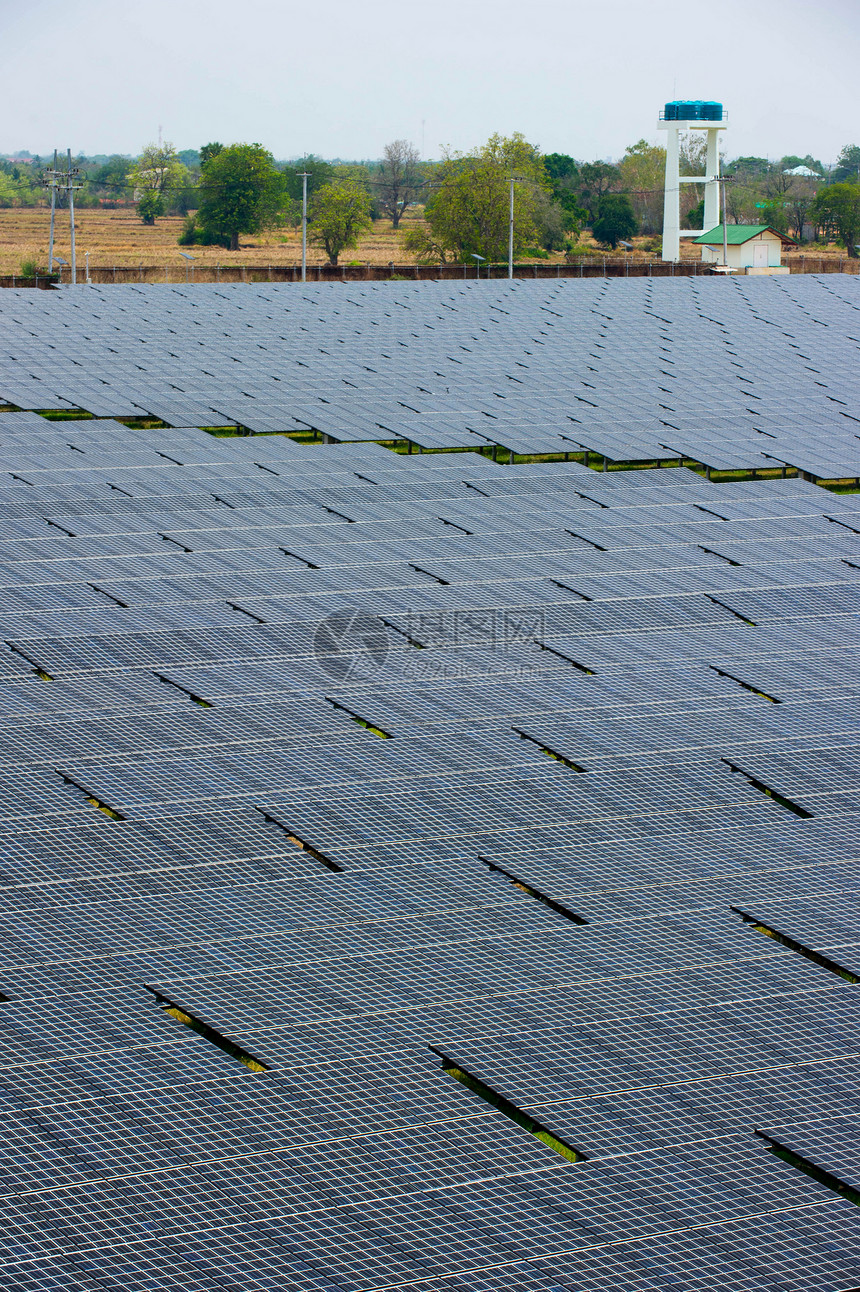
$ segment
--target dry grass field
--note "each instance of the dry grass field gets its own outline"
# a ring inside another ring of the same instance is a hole
[[[133,207],[108,210],[84,209],[76,213],[76,248],[79,267],[89,251],[91,268],[135,268],[141,265],[184,269],[178,240],[184,221],[182,217],[162,217],[153,227],[142,224]],[[23,261],[32,260],[47,266],[50,214],[46,208],[12,208],[0,210],[0,274],[20,273]],[[255,236],[243,236],[238,252],[218,247],[196,247],[190,250],[199,264],[214,265],[280,266],[301,263],[301,232],[283,228]],[[402,232],[393,231],[388,220],[379,220],[357,249],[342,254],[344,264],[352,260],[380,264],[412,260],[401,248]],[[55,239],[55,249],[64,259],[69,260],[69,232],[68,211],[57,212]],[[326,264],[325,253],[309,243],[308,264]]]
[[[132,207],[109,210],[83,209],[76,213],[76,244],[79,269],[83,269],[88,251],[91,268],[168,270],[171,281],[178,281],[186,267],[177,241],[184,222],[182,217],[163,217],[153,226],[143,225]],[[45,208],[0,208],[0,275],[20,274],[25,261],[35,261],[41,269],[48,266],[49,211]],[[195,247],[193,253],[197,265],[210,267],[235,265],[263,269],[269,266],[293,266],[301,263],[301,231],[282,229],[255,236],[244,236],[237,252],[218,247]],[[420,218],[420,212],[409,212],[399,231],[393,231],[388,220],[378,220],[356,249],[343,253],[341,263],[367,264],[410,263],[414,260],[402,247],[403,229]],[[803,250],[811,271],[823,261],[832,270],[846,253],[835,246],[822,250],[816,247]],[[68,211],[57,211],[55,249],[62,258],[69,260],[69,236]],[[632,255],[633,261],[659,261],[659,252],[653,250],[653,239],[637,238]],[[584,232],[576,245],[584,254],[599,257],[605,252]],[[700,259],[699,249],[683,239],[680,256],[684,260]],[[313,266],[327,263],[323,252],[309,243],[308,263]],[[857,271],[858,262],[843,262],[847,271]],[[797,252],[790,258],[794,268],[801,269]],[[564,261],[564,253],[552,253],[551,261]],[[519,263],[529,263],[529,257],[518,257]],[[621,249],[606,255],[621,256]]]

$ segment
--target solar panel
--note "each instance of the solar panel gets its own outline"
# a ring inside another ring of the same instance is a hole
[[[9,1287],[222,1286],[503,1289],[607,1288],[849,1288],[858,1284],[854,1157],[852,1072],[860,890],[857,880],[858,612],[856,277],[92,287],[0,294],[0,398],[17,407],[0,412],[0,716],[0,1093],[6,1128],[0,1166],[5,1215],[0,1277]]]

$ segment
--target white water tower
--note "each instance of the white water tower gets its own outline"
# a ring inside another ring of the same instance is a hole
[[[673,101],[666,104],[658,122],[658,128],[667,131],[662,257],[663,261],[676,261],[680,258],[680,237],[695,237],[710,231],[720,223],[719,162],[719,132],[727,127],[727,117],[720,102],[700,101]],[[707,134],[706,176],[681,176],[679,171],[680,159],[680,133],[692,130],[705,130]],[[680,184],[703,183],[705,187],[703,229],[681,231],[680,225]]]

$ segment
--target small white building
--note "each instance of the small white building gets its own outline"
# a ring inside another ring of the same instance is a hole
[[[781,254],[784,247],[796,245],[795,239],[768,226],[756,225],[727,225],[727,267],[735,272],[750,274],[788,274],[790,267],[781,265]],[[722,225],[718,225],[710,231],[699,236],[693,241],[702,247],[702,262],[706,264],[724,265],[724,234]]]

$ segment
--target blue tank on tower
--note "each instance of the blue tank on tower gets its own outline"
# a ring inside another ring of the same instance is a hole
[[[673,101],[666,103],[664,119],[668,121],[679,120],[711,121],[721,121],[723,117],[723,107],[720,102],[697,100],[695,101]]]

